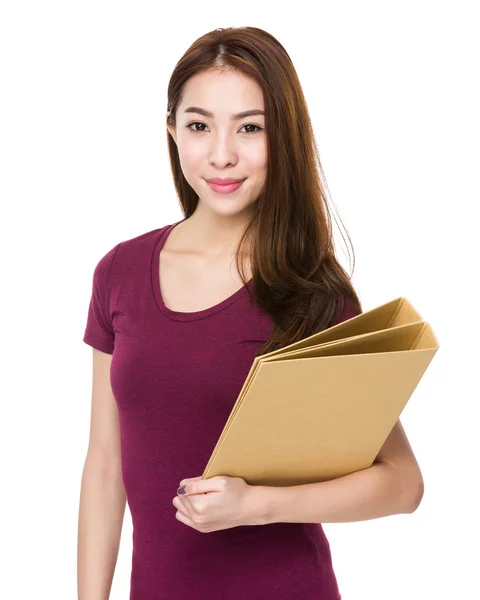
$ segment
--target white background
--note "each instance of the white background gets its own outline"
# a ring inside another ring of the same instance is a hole
[[[95,264],[115,243],[182,219],[168,163],[165,122],[167,84],[175,63],[197,37],[217,27],[251,25],[268,30],[284,45],[296,66],[308,103],[332,200],[352,239],[356,260],[353,280],[365,311],[399,296],[406,296],[434,329],[441,347],[402,414],[403,425],[422,469],[426,485],[424,498],[416,513],[356,523],[325,524],[343,600],[446,600],[478,597],[479,519],[477,420],[479,396],[478,253],[479,163],[478,21],[474,15],[474,2],[296,2],[290,5],[243,3],[78,2],[11,2],[2,3],[0,15],[0,125],[2,229],[2,481],[0,597],[9,599],[46,598],[53,600],[76,598],[76,543],[80,478],[88,442],[92,349],[82,342]],[[131,518],[127,507],[120,551],[111,594],[113,600],[128,599],[131,553]],[[347,255],[340,244],[339,259],[351,273]]]

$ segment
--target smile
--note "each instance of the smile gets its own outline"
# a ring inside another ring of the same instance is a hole
[[[244,180],[241,181],[236,183],[235,183],[223,185],[218,184],[209,182],[207,180],[207,184],[211,187],[210,188],[216,192],[221,193],[230,193],[238,189],[242,184]]]

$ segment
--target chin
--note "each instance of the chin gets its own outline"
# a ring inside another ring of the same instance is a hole
[[[251,210],[252,204],[241,204],[234,202],[229,202],[226,198],[223,202],[205,203],[208,207],[211,212],[219,215],[226,216],[233,216],[242,214],[247,212]]]

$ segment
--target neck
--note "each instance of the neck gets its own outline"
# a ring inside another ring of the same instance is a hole
[[[231,216],[219,215],[205,209],[203,203],[199,201],[195,212],[179,226],[183,229],[182,238],[183,242],[191,251],[195,251],[211,257],[232,256],[235,252],[241,238],[253,215],[247,212]]]

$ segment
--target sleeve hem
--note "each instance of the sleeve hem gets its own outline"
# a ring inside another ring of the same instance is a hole
[[[113,355],[114,345],[112,341],[103,339],[85,330],[84,336],[83,337],[83,341],[87,344],[101,351]]]

